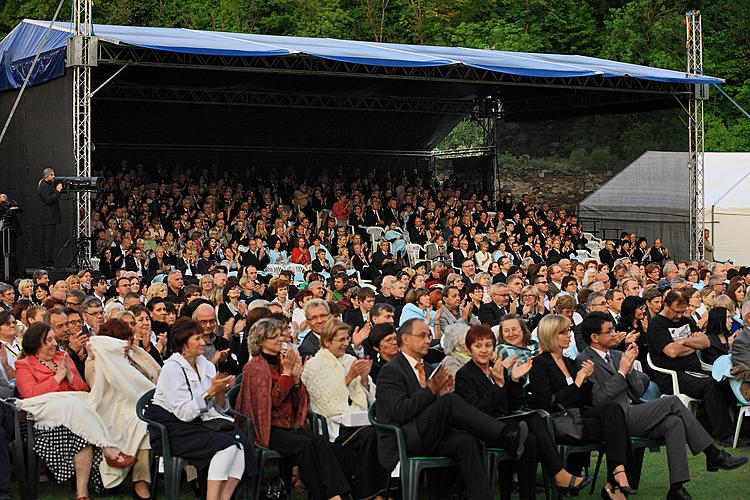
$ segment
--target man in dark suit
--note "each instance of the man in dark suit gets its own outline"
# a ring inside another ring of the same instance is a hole
[[[683,486],[690,478],[685,443],[689,446],[693,454],[703,452],[706,456],[706,466],[709,471],[738,468],[747,462],[747,457],[734,457],[714,446],[712,438],[693,415],[676,396],[669,396],[645,403],[640,401],[649,384],[649,376],[632,368],[638,356],[638,347],[636,343],[631,343],[625,353],[612,349],[618,341],[612,336],[613,326],[610,315],[603,312],[592,312],[582,322],[582,333],[589,343],[589,347],[583,350],[576,361],[581,365],[586,359],[594,362],[594,373],[589,379],[593,384],[592,394],[594,406],[609,401],[614,401],[624,408],[629,431],[632,435],[666,440],[667,456],[671,485],[667,499],[687,499],[691,498]],[[616,474],[614,479],[622,484],[623,478]]]
[[[50,168],[45,168],[42,173],[42,177],[38,185],[38,192],[41,204],[38,216],[39,224],[41,228],[41,266],[52,266],[55,253],[55,233],[57,225],[61,222],[59,197],[63,187],[61,183],[55,183],[55,174],[54,170]]]
[[[478,316],[481,323],[485,323],[491,326],[495,326],[499,324],[502,319],[507,313],[507,307],[510,295],[508,287],[505,283],[495,283],[490,289],[491,302],[480,305]]]
[[[132,253],[125,258],[125,270],[130,271],[136,272],[139,277],[142,277],[148,273],[147,268],[147,263],[140,248],[136,248]]]
[[[459,462],[466,489],[464,496],[471,499],[488,499],[492,497],[483,461],[484,452],[481,440],[493,443],[502,441],[508,444],[507,449],[521,457],[529,430],[523,421],[516,430],[507,432],[504,424],[473,407],[452,392],[454,377],[442,366],[435,371],[422,361],[430,346],[430,334],[428,325],[421,319],[410,319],[397,330],[397,339],[401,352],[381,368],[378,377],[376,401],[376,416],[381,423],[400,426],[403,431],[407,450],[410,455],[447,456]],[[398,450],[394,433],[378,430],[378,454],[381,463],[386,470],[392,470],[398,461]]]
[[[320,335],[326,323],[331,317],[330,309],[327,302],[322,299],[312,299],[304,307],[307,322],[310,330],[301,343],[299,347],[299,354],[305,359],[314,356],[320,349]]]
[[[218,326],[213,306],[207,301],[199,298],[199,303],[190,316],[202,325],[205,344],[205,357],[211,361],[216,367],[217,371],[237,375],[242,372],[242,367],[248,359],[247,348],[241,345],[247,342],[240,342],[237,335],[229,336],[233,341],[228,340],[221,334],[222,327]]]
[[[243,266],[251,265],[256,267],[259,270],[263,271],[270,262],[270,258],[263,248],[262,243],[259,245],[257,240],[251,240],[248,243],[248,249],[246,252],[241,254],[240,261]]]

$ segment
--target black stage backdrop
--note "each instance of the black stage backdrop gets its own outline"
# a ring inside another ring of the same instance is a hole
[[[17,236],[16,259],[17,272],[12,275],[21,276],[27,267],[37,267],[40,256],[40,238],[38,214],[40,203],[37,192],[41,171],[48,167],[54,168],[58,176],[75,176],[72,154],[72,78],[69,72],[65,77],[34,87],[27,88],[20,102],[5,138],[0,146],[0,191],[8,194],[9,198],[16,200],[23,210],[17,217],[16,232]],[[56,246],[60,249],[74,230],[74,195],[64,195],[61,204],[61,223],[56,232]],[[4,124],[16,98],[17,91],[0,92],[0,118]],[[72,246],[68,246],[55,262],[59,266],[67,266],[73,257]]]

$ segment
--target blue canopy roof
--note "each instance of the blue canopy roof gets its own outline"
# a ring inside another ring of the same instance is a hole
[[[160,28],[102,25],[94,25],[94,33],[104,42],[136,46],[158,50],[185,53],[250,57],[304,55],[363,65],[397,67],[418,67],[462,65],[495,72],[531,77],[562,78],[596,76],[605,78],[626,77],[662,82],[682,84],[721,84],[722,79],[583,56],[513,52],[464,48],[381,43],[323,38],[294,37],[203,31],[175,28]],[[0,90],[20,87],[48,26],[48,21],[23,20],[0,44]],[[29,84],[36,85],[63,75],[66,41],[71,31],[70,23],[58,23],[54,25]]]

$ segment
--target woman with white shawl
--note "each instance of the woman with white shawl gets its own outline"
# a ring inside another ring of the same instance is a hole
[[[121,438],[118,434],[133,430],[112,428],[97,412],[98,407],[118,404],[114,401],[103,401],[101,392],[90,393],[88,385],[84,382],[67,353],[58,351],[54,333],[50,325],[42,322],[33,324],[25,333],[22,345],[25,357],[16,361],[17,388],[22,398],[17,401],[17,406],[32,416],[34,421],[35,450],[60,483],[76,476],[76,500],[88,500],[88,484],[93,465],[105,480],[116,469],[128,469],[137,459],[120,449]],[[130,380],[129,365],[122,356],[119,362],[101,363],[108,366],[102,371],[115,373],[123,380]],[[100,340],[118,342],[121,355],[124,347],[122,342],[106,338]],[[147,383],[143,392],[154,385]],[[117,411],[123,412],[122,407],[118,406]],[[100,389],[104,388],[106,384],[99,384]],[[100,462],[103,454],[106,462]]]
[[[94,354],[86,360],[86,378],[92,389],[91,392],[97,413],[106,423],[111,436],[126,453],[133,454],[137,459],[132,468],[132,479],[134,486],[134,498],[149,498],[149,487],[151,483],[150,464],[150,446],[145,423],[137,418],[135,409],[138,399],[155,385],[149,378],[159,373],[160,367],[153,358],[140,347],[133,345],[133,331],[123,319],[110,319],[101,325],[98,335],[90,338],[89,351]],[[121,483],[127,474],[127,470],[100,467],[100,472],[104,486],[109,488]]]

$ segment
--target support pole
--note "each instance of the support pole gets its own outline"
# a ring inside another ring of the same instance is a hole
[[[689,156],[688,163],[689,172],[690,220],[690,259],[702,259],[704,254],[703,239],[705,224],[704,167],[704,101],[708,96],[708,85],[695,85],[693,94],[689,100],[688,105]],[[687,72],[690,74],[703,75],[702,43],[702,27],[700,11],[689,11],[686,15],[686,32]]]
[[[73,11],[72,36],[68,43],[67,61],[73,70],[73,148],[76,176],[90,177],[92,169],[91,160],[91,67],[96,65],[97,53],[92,24],[92,0],[74,0]],[[91,267],[91,192],[76,193],[76,195],[76,235],[75,244],[76,264],[79,269]]]

